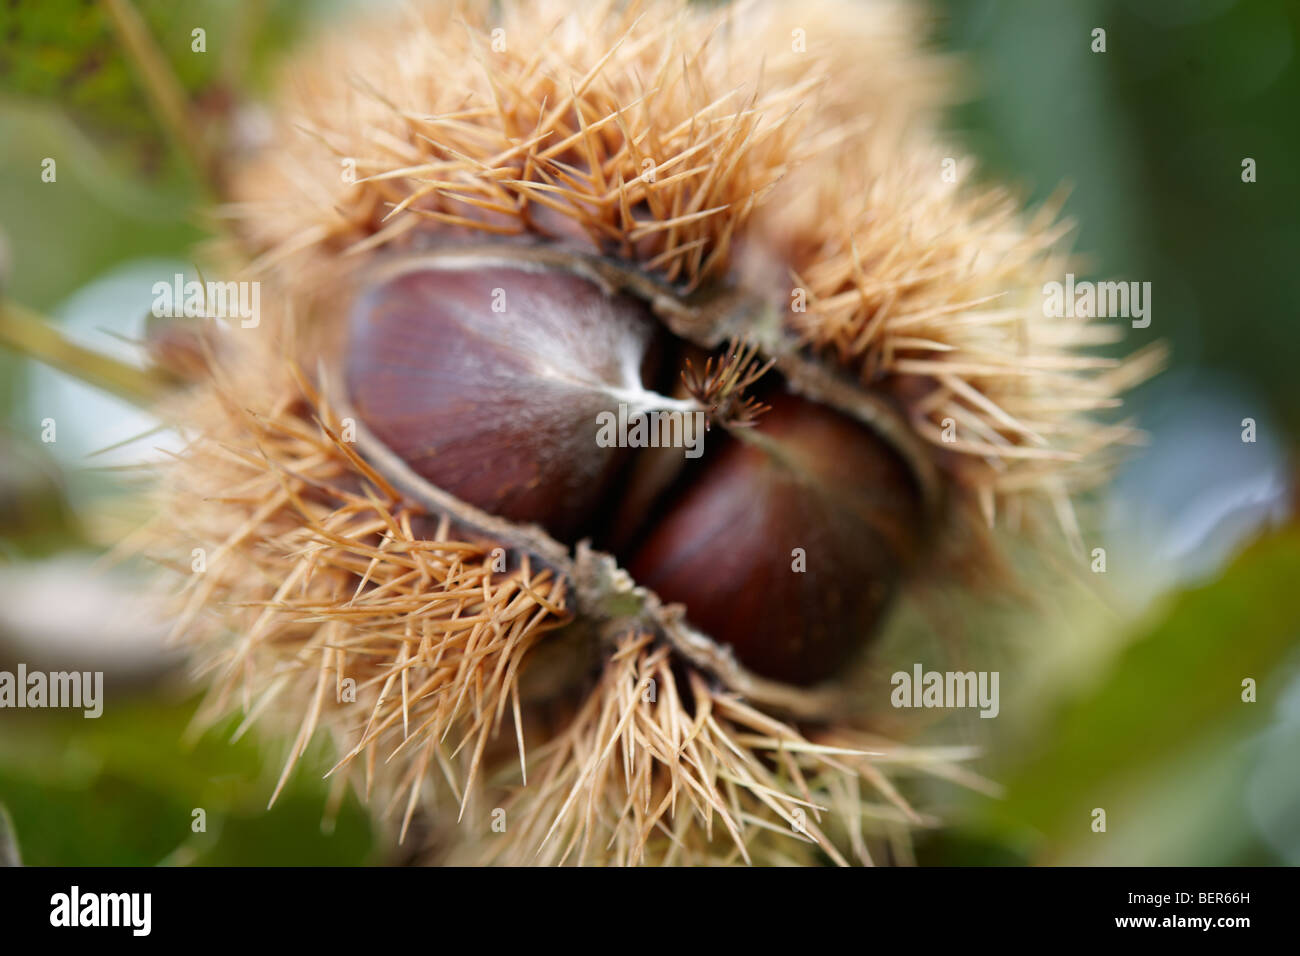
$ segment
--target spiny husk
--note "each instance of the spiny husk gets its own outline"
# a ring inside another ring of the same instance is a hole
[[[1128,424],[1101,426],[1094,419],[1163,360],[1157,347],[1124,362],[1084,353],[1116,338],[1117,327],[1086,318],[1044,317],[1040,289],[1069,266],[1053,204],[1027,219],[1006,191],[944,181],[945,161],[961,155],[934,136],[929,118],[944,88],[941,62],[917,49],[917,12],[891,3],[744,3],[720,9],[674,2],[577,4],[544,0],[525,4],[420,5],[328,41],[292,66],[273,146],[238,178],[232,213],[241,234],[300,309],[332,302],[368,256],[462,233],[568,241],[625,261],[689,289],[712,282],[737,282],[770,299],[811,352],[899,402],[959,494],[991,521],[1001,504],[1020,510],[1029,497],[1045,501],[1074,535],[1069,495],[1104,478],[1113,448],[1137,438]],[[355,167],[356,183],[344,181],[343,167]]]
[[[342,438],[347,426],[285,356],[247,339],[213,361],[212,389],[179,399],[171,414],[188,425],[193,439],[167,472],[155,546],[174,549],[169,562],[181,571],[198,543],[206,561],[180,595],[176,633],[197,646],[198,670],[212,688],[199,720],[212,721],[241,710],[245,727],[262,719],[293,737],[275,796],[318,729],[331,733],[339,758],[334,770],[355,781],[365,795],[400,816],[402,837],[418,809],[456,832],[440,859],[480,863],[585,863],[871,862],[871,842],[896,844],[902,831],[925,823],[888,780],[887,769],[899,766],[979,783],[952,764],[964,755],[902,748],[844,724],[804,729],[762,711],[683,659],[663,634],[639,630],[640,617],[600,622],[614,635],[589,681],[566,644],[560,647],[577,671],[560,690],[526,691],[535,652],[573,618],[570,581],[506,541],[521,558],[515,571],[501,572],[492,541],[457,537],[452,520],[409,500]],[[504,836],[495,828],[497,808],[504,811]]]
[[[417,5],[337,35],[290,66],[278,135],[264,162],[247,169],[237,188],[238,198],[254,205],[234,208],[245,234],[273,262],[296,256],[301,266],[317,246],[355,253],[413,240],[417,231],[440,225],[508,235],[531,234],[578,240],[673,278],[694,282],[726,273],[731,247],[752,213],[796,162],[846,149],[863,126],[894,127],[916,119],[936,96],[935,62],[912,51],[911,17],[896,5],[857,8],[820,4],[789,18],[774,4],[749,4],[718,11],[676,1],[577,4],[543,0],[497,8],[485,3]],[[810,32],[808,52],[792,50],[792,29]],[[341,168],[356,164],[356,186],[342,180]]]
[[[804,353],[863,395],[895,402],[944,475],[957,539],[974,540],[964,516],[1023,510],[1043,498],[1071,531],[1070,493],[1103,475],[1107,449],[1132,439],[1132,429],[1094,422],[1159,356],[1117,364],[1081,354],[1111,334],[1093,320],[1044,318],[1035,296],[1066,267],[1052,210],[1026,220],[1005,194],[943,182],[944,147],[929,130],[943,70],[916,50],[916,17],[894,4],[758,3],[723,9],[673,2],[582,4],[545,0],[520,5],[410,6],[326,40],[292,65],[269,149],[238,173],[230,216],[270,294],[261,330],[232,330],[231,358],[168,414],[194,437],[166,478],[160,536],[184,567],[192,547],[210,548],[207,572],[193,577],[178,629],[205,654],[214,685],[209,711],[293,722],[290,766],[318,727],[334,733],[341,761],[408,821],[422,805],[445,822],[443,779],[461,818],[440,858],[501,862],[866,862],[873,842],[924,821],[894,791],[885,770],[900,763],[968,782],[943,753],[912,754],[869,737],[849,713],[821,725],[781,720],[650,631],[602,629],[606,658],[564,693],[531,702],[522,687],[530,668],[575,610],[572,583],[541,562],[494,571],[491,541],[461,536],[445,514],[425,513],[341,437],[336,412],[294,368],[315,369],[342,322],[341,308],[374,258],[462,239],[540,240],[615,259],[689,295],[728,285],[767,302]],[[357,703],[338,703],[343,678],[356,679]],[[944,418],[957,422],[959,441],[942,440]],[[505,834],[491,829],[494,809],[505,810]],[[795,29],[806,32],[806,53],[792,46]]]
[[[917,813],[890,782],[885,769],[900,767],[957,777],[976,786],[983,782],[957,768],[953,761],[969,754],[908,749],[846,728],[805,733],[756,709],[688,667],[680,684],[670,649],[647,634],[630,632],[617,642],[595,687],[532,757],[532,782],[515,790],[475,824],[484,836],[462,843],[451,859],[479,863],[537,864],[594,863],[688,865],[739,863],[873,863],[870,844],[906,847],[906,830],[932,822]]]
[[[454,538],[445,517],[427,523],[425,515],[405,508],[401,495],[359,457],[342,436],[344,427],[283,355],[273,362],[253,350],[239,353],[242,369],[215,374],[216,388],[180,402],[173,415],[193,436],[166,475],[156,543],[180,548],[169,563],[191,571],[174,630],[200,649],[198,670],[212,686],[204,717],[218,718],[239,706],[249,721],[264,714],[301,720],[280,785],[319,726],[332,728],[340,744],[341,765],[363,757],[368,793],[378,764],[401,756],[400,766],[420,769],[407,780],[413,810],[429,761],[446,763],[463,751],[469,758],[461,790],[472,784],[482,753],[510,708],[518,712],[519,665],[546,631],[567,622],[565,580],[548,569],[531,567],[527,553],[514,573],[502,573],[491,543]],[[187,544],[204,549],[197,572]]]

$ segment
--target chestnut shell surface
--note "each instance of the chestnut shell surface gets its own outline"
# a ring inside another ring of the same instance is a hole
[[[660,518],[629,564],[633,577],[665,600],[685,604],[687,620],[732,650],[743,665],[758,675],[797,685],[811,685],[837,673],[875,630],[915,549],[921,509],[915,486],[906,468],[892,450],[862,426],[833,410],[786,393],[770,397],[771,408],[753,432],[743,432],[718,450]]]
[[[576,274],[498,265],[433,265],[416,262],[367,287],[351,309],[343,371],[352,407],[371,432],[424,479],[476,507],[511,521],[537,523],[561,540],[570,540],[587,528],[617,469],[623,450],[598,446],[598,413],[654,403],[643,383],[644,368],[651,357],[656,326],[639,300],[610,292]]]

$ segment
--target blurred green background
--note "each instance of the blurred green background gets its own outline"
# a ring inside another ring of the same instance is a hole
[[[954,728],[987,751],[978,768],[1005,788],[999,800],[943,786],[924,795],[949,824],[917,840],[921,863],[1300,864],[1300,619],[1293,594],[1300,575],[1300,530],[1292,514],[1299,429],[1300,287],[1300,5],[1291,0],[948,0],[933,5],[933,45],[962,57],[962,98],[948,116],[954,145],[981,160],[980,176],[1016,185],[1032,203],[1070,184],[1067,206],[1089,277],[1152,282],[1153,323],[1126,343],[1170,342],[1172,369],[1134,397],[1138,416],[1152,437],[1088,514],[1087,544],[1108,549],[1107,574],[1064,573],[1039,614],[1005,609],[971,625],[1004,670],[1001,718]],[[129,350],[119,339],[138,335],[151,276],[190,269],[190,247],[205,236],[201,182],[161,135],[99,3],[21,0],[0,7],[0,294],[46,314],[95,348]],[[27,863],[376,863],[392,859],[352,797],[331,808],[318,761],[304,760],[274,811],[263,812],[284,754],[278,743],[228,742],[232,726],[183,744],[195,701],[173,665],[142,646],[136,657],[106,665],[113,697],[102,718],[0,711],[0,794]],[[49,651],[38,639],[96,641],[115,598],[74,563],[122,530],[116,522],[134,478],[121,468],[140,447],[86,457],[148,428],[137,412],[0,351],[0,669]],[[136,4],[197,105],[200,124],[226,134],[256,119],[231,107],[263,90],[277,58],[293,38],[346,3],[303,0],[141,0]],[[58,412],[59,442],[42,444],[40,420]],[[193,27],[206,29],[207,55],[189,54]],[[40,183],[43,158],[58,158],[58,183]],[[51,580],[68,597],[30,607]],[[1258,421],[1258,442],[1241,442],[1241,419]],[[1092,809],[1107,809],[1107,833],[1092,832]],[[1242,679],[1257,681],[1257,702],[1241,701]],[[207,832],[191,831],[193,809],[207,810]],[[1257,182],[1241,181],[1244,158],[1256,160]],[[1092,52],[1094,28],[1106,30],[1106,52]]]

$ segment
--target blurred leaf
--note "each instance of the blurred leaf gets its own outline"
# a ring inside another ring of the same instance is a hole
[[[197,220],[205,203],[203,186],[167,148],[164,133],[100,2],[19,0],[0,4],[0,167],[0,229],[11,247],[8,281],[0,274],[0,291],[25,305],[46,312],[86,282],[119,262],[145,257],[185,257],[205,232]],[[306,0],[207,0],[178,4],[165,0],[137,0],[134,4],[187,97],[195,124],[212,138],[211,148],[219,148],[233,109],[256,92],[276,56],[298,35],[311,4]],[[47,157],[56,161],[57,182],[42,182],[42,163]],[[191,32],[206,30],[206,53],[192,52]]]
[[[1216,583],[1180,595],[1164,618],[1124,649],[1103,679],[1062,702],[1040,730],[1038,747],[1026,755],[1008,780],[1005,800],[987,803],[982,822],[1013,843],[1036,842],[1038,862],[1075,858],[1117,863],[1116,846],[1177,823],[1180,836],[1193,832],[1200,840],[1184,862],[1246,862],[1240,855],[1251,851],[1243,782],[1251,751],[1241,743],[1265,728],[1285,685],[1288,655],[1300,644],[1300,615],[1294,586],[1300,578],[1300,530],[1294,526],[1249,548]],[[1091,833],[1091,811],[1098,806],[1107,810],[1107,835]],[[1242,680],[1249,677],[1258,683],[1258,703],[1242,702]],[[1150,851],[1167,851],[1175,836],[1168,830],[1169,841],[1148,840]],[[1165,865],[1173,860],[1161,858],[1123,861]],[[1216,858],[1207,844],[1218,842],[1221,853]]]
[[[205,735],[192,750],[180,744],[194,706],[110,699],[102,717],[93,720],[62,712],[5,712],[0,748],[0,799],[8,806],[29,865],[156,865],[162,862],[243,865],[356,865],[368,862],[372,847],[368,813],[351,794],[344,800],[331,834],[322,833],[328,786],[319,776],[329,766],[318,749],[310,752],[273,809],[265,809],[279,769],[279,754],[263,753],[251,738],[229,743],[230,725]],[[206,834],[191,831],[195,808],[206,813]]]
[[[1024,185],[1039,199],[1063,183],[1073,186],[1064,212],[1078,222],[1077,246],[1094,278],[1152,281],[1152,328],[1129,339],[1140,344],[1157,337],[1172,343],[1178,365],[1202,364],[1224,370],[1264,390],[1293,430],[1300,425],[1300,390],[1294,387],[1294,357],[1300,345],[1300,326],[1292,319],[1300,291],[1300,271],[1292,267],[1300,250],[1300,175],[1292,158],[1300,152],[1300,125],[1293,121],[1300,92],[1300,5],[1293,0],[1142,0],[1077,0],[1066,5],[1024,0],[940,0],[943,45],[969,59],[969,100],[953,112],[951,126],[983,164],[989,179]],[[1257,182],[1243,184],[1241,161],[1248,156],[1258,163]],[[1106,29],[1106,53],[1090,52],[1091,30]]]
[[[135,65],[124,52],[105,3],[100,0],[12,0],[0,6],[0,94],[51,104],[75,120],[123,165],[140,174],[168,179],[180,169],[168,153]],[[182,5],[168,0],[130,0],[160,51],[202,128],[221,117],[233,103],[253,90],[266,72],[267,59],[297,33],[310,4],[305,0],[190,0]],[[203,30],[203,51],[195,50],[194,30]]]
[[[21,556],[30,557],[51,554],[84,541],[77,517],[70,509],[58,466],[42,446],[24,436],[12,434],[0,427],[0,456],[6,464],[0,472],[0,562],[14,560]]]
[[[4,805],[0,803],[0,866],[9,867],[22,865],[19,847],[10,816]]]

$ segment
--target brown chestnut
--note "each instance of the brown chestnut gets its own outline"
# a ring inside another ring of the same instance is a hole
[[[369,430],[427,481],[473,505],[507,520],[538,523],[561,540],[571,540],[588,527],[617,470],[623,452],[597,442],[599,413],[625,406],[634,413],[655,406],[660,398],[644,386],[658,328],[639,300],[610,292],[579,274],[506,262],[430,256],[401,264],[367,288],[352,307],[343,371],[351,404]]]
[[[737,430],[730,442],[716,449],[657,521],[628,564],[633,577],[665,600],[685,604],[687,620],[721,644],[730,645],[740,663],[759,675],[791,684],[808,685],[832,676],[877,628],[904,569],[917,551],[923,510],[912,475],[897,454],[870,430],[835,410],[788,394],[771,396],[770,408],[756,428]]]

